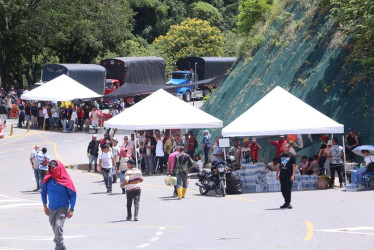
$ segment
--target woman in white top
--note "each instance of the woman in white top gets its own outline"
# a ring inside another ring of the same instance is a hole
[[[155,152],[156,158],[156,163],[155,170],[156,174],[159,168],[160,170],[160,174],[164,173],[163,172],[164,162],[164,157],[163,144],[161,138],[161,136],[159,132],[157,134],[154,130],[153,135],[157,143],[156,146]]]
[[[72,107],[73,112],[72,110],[71,120],[69,122],[69,127],[68,132],[74,132],[75,128],[75,123],[77,118],[77,114],[75,106],[73,109]],[[71,109],[71,107],[68,108]]]
[[[374,164],[374,155],[371,155],[369,150],[363,150],[361,151],[364,156],[365,167],[362,168],[357,170],[356,178],[358,185],[358,190],[362,190],[364,189],[364,185],[362,184],[363,178],[363,177],[368,171],[369,164]]]

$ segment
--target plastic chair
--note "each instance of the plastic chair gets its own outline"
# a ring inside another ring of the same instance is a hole
[[[365,174],[363,178],[364,181],[366,185],[366,189],[369,189],[369,184],[370,180],[374,180],[374,172],[369,172]]]

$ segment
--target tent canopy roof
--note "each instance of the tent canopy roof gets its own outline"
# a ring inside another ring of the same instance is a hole
[[[137,130],[156,129],[166,129],[189,128],[221,128],[223,125],[222,121],[187,103],[161,89],[154,93],[104,123],[105,127],[121,129]]]
[[[20,97],[24,100],[41,101],[72,101],[78,99],[82,99],[97,98],[101,96],[95,92],[84,86],[66,75],[64,74],[50,81],[39,87],[27,92]]]
[[[267,136],[285,134],[301,134],[344,133],[344,125],[338,123],[315,109],[282,88],[277,86],[254,105],[222,130],[222,135],[226,137],[243,136]]]

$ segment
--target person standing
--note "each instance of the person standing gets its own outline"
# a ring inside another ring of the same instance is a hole
[[[153,158],[155,154],[155,148],[156,144],[151,138],[149,134],[146,134],[144,143],[143,156],[145,162],[146,172],[145,174],[147,175],[154,174],[153,170],[154,168],[153,162]]]
[[[76,107],[75,109],[75,107],[71,107],[71,106],[68,108],[72,110],[71,114],[71,118],[69,122],[69,127],[68,132],[75,132],[75,125],[77,117]]]
[[[35,192],[36,191],[40,191],[41,189],[41,182],[39,174],[39,160],[37,156],[39,152],[39,145],[35,145],[33,150],[30,155],[30,162],[33,170],[36,183],[36,189],[32,190]]]
[[[46,176],[48,169],[48,165],[50,161],[50,157],[47,154],[47,148],[43,147],[41,152],[39,151],[37,155],[36,155],[38,159],[39,163],[39,171],[40,183],[42,183],[45,176]]]
[[[189,137],[188,142],[186,146],[188,149],[188,153],[192,159],[194,157],[196,148],[198,147],[198,144],[196,138],[194,136],[192,131],[191,130],[187,133],[189,133]]]
[[[51,126],[54,131],[56,129],[59,130],[59,119],[60,111],[56,105],[55,103],[54,103],[51,109]]]
[[[349,128],[348,131],[348,135],[345,136],[346,150],[346,154],[349,162],[352,162],[354,159],[355,155],[352,150],[358,146],[360,145],[358,136],[355,132],[353,128]]]
[[[249,146],[250,150],[251,150],[252,160],[253,163],[257,163],[258,161],[258,150],[261,150],[261,146],[257,143],[256,138],[253,138]]]
[[[213,155],[212,162],[213,164],[217,162],[223,161],[224,159],[224,152],[223,148],[219,147],[219,139],[218,135],[215,139],[215,143],[211,146],[210,152],[211,151]]]
[[[235,139],[234,142],[234,144],[230,149],[228,153],[229,156],[234,156],[235,158],[235,162],[236,168],[240,167],[239,151],[240,143],[239,139]]]
[[[243,141],[243,147],[242,145],[239,149],[239,160],[240,164],[245,163],[249,163],[251,158],[251,151],[249,145],[250,143],[248,138],[244,138]]]
[[[175,160],[176,155],[180,154],[180,146],[178,146],[175,152],[171,153],[168,158],[167,167],[167,173],[172,176],[175,176],[175,172],[173,171]],[[174,186],[174,191],[173,196],[176,197],[177,197],[177,186],[178,185]]]
[[[118,171],[120,161],[119,160],[120,147],[118,145],[118,141],[114,139],[111,140],[112,144],[112,153],[115,160],[115,165],[114,165],[112,170],[113,174],[113,183],[116,183],[117,177],[117,169]]]
[[[287,143],[283,145],[283,153],[279,155],[278,162],[281,163],[277,166],[276,179],[276,180],[280,180],[281,190],[282,194],[284,198],[285,202],[280,208],[285,208],[292,209],[291,202],[291,195],[292,185],[294,180],[296,167],[296,160],[294,155],[289,151],[290,147],[291,146]]]
[[[18,110],[19,114],[18,121],[18,128],[22,128],[23,122],[24,124],[25,116],[25,109],[24,104],[21,99],[20,101],[19,99]]]
[[[156,156],[156,164],[154,172],[157,173],[158,169],[160,169],[160,174],[163,174],[164,158],[163,144],[161,138],[160,133],[154,131],[153,135],[157,143],[156,144],[156,148],[155,152]]]
[[[280,154],[284,152],[283,149],[284,146],[287,142],[288,144],[287,140],[284,139],[284,135],[280,135],[278,140],[276,141],[271,141],[270,137],[269,136],[268,140],[270,144],[276,147],[276,157],[279,157]]]
[[[134,203],[134,221],[138,221],[139,203],[141,194],[141,190],[140,183],[144,180],[142,176],[142,174],[140,170],[136,168],[134,168],[135,162],[134,160],[130,159],[129,159],[127,163],[128,170],[126,171],[126,175],[123,182],[120,187],[123,188],[124,186],[126,190],[127,202],[127,215],[126,220],[129,220],[128,221],[132,219],[132,213],[131,209],[132,207],[132,203]]]
[[[38,111],[37,104],[35,101],[30,108],[31,116],[31,125],[33,128],[37,128],[38,126]]]
[[[169,131],[165,133],[165,136],[163,142],[164,159],[164,162],[168,162],[169,155],[171,154],[172,148],[172,140],[170,139],[170,135],[171,131],[169,129]]]
[[[5,103],[2,101],[1,100],[0,107],[0,122],[3,122],[4,126],[5,127],[6,127],[7,115],[7,109]]]
[[[99,110],[94,106],[91,111],[91,113],[92,123],[91,123],[93,128],[95,129],[95,133],[97,133],[98,132],[99,120],[101,114]]]
[[[25,110],[26,124],[26,128],[28,128],[30,120],[31,120],[31,116],[30,103],[27,101],[25,104]]]
[[[109,150],[109,146],[105,144],[102,147],[102,151],[99,155],[98,160],[99,158],[99,167],[100,171],[103,175],[105,184],[107,189],[107,193],[112,193],[112,168],[115,164],[115,162],[114,158],[112,154]]]
[[[175,171],[177,178],[177,189],[178,199],[185,198],[186,193],[187,189],[187,184],[188,174],[189,170],[191,167],[196,165],[188,154],[185,153],[185,149],[184,147],[180,147],[180,154],[175,155],[174,170]]]
[[[45,105],[43,109],[43,115],[44,121],[43,121],[45,125],[44,129],[47,130],[51,129],[50,128],[50,121],[48,111],[49,108],[48,105]]]
[[[203,133],[204,137],[203,138],[202,149],[204,153],[204,164],[207,165],[209,161],[209,151],[211,146],[210,141],[210,134],[208,130],[204,130]]]
[[[67,131],[67,123],[68,115],[68,111],[66,107],[62,107],[60,113],[61,111],[61,121],[63,129],[63,133],[66,133]]]
[[[343,147],[336,144],[339,142],[335,136],[332,140],[332,145],[328,152],[327,153],[327,157],[330,158],[330,165],[331,179],[330,188],[334,188],[335,174],[335,170],[338,174],[340,187],[341,189],[343,186],[342,181],[343,183],[342,172],[342,162],[343,164],[342,158],[343,154],[344,156]]]
[[[327,157],[327,155],[325,155],[325,150],[327,147],[327,143],[329,139],[326,135],[322,135],[320,139],[322,142],[322,144],[319,149],[318,159],[320,172],[320,175],[324,175],[325,170],[324,167]]]
[[[5,100],[5,103],[7,111],[7,119],[10,119],[10,114],[12,107],[12,101],[11,96],[12,95],[8,94]]]
[[[79,126],[79,129],[77,130],[82,131],[83,129],[83,125],[84,117],[83,119],[84,114],[83,110],[81,106],[79,106],[77,110],[77,115],[78,121],[77,126]]]
[[[97,172],[97,161],[99,149],[99,144],[101,143],[97,140],[97,136],[93,134],[92,139],[88,145],[87,151],[87,155],[89,159],[89,168],[88,172],[92,171],[91,170],[91,167],[93,161],[94,163],[94,171]]]
[[[129,154],[128,153],[126,148],[123,148],[122,151],[120,158],[121,158],[119,166],[117,168],[117,174],[119,175],[120,181],[120,185],[122,184],[125,176],[125,174],[128,169],[127,161],[128,162],[130,158],[131,160],[131,155]],[[122,188],[122,194],[125,194],[126,192],[125,188],[123,186]]]
[[[83,119],[85,126],[85,132],[89,132],[89,127],[90,111],[88,105],[86,104],[83,108]]]
[[[70,177],[62,163],[56,160],[52,160],[48,167],[48,173],[44,179],[42,187],[41,196],[45,214],[49,217],[49,221],[53,232],[55,236],[54,241],[56,245],[55,248],[57,250],[61,250],[66,249],[63,236],[63,229],[64,223],[66,218],[70,219],[73,215],[76,201],[76,190],[72,181],[71,177]],[[48,203],[47,200],[47,195],[48,197]]]

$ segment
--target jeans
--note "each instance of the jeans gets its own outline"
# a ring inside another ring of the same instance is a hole
[[[42,188],[41,187],[41,183],[39,173],[39,169],[33,169],[36,182],[37,188],[38,189]]]
[[[153,158],[152,154],[151,156],[144,155],[144,159],[146,168],[146,173],[149,174],[150,174],[153,169]]]
[[[27,128],[31,119],[30,115],[26,115],[26,126]]]
[[[182,171],[181,171],[177,173],[177,187],[180,188],[182,187],[181,184],[183,184],[183,189],[184,188],[187,188],[187,182],[188,174],[186,172]]]
[[[137,211],[139,209],[139,204],[141,193],[141,189],[137,189],[135,190],[128,191],[126,192],[127,200],[127,216],[130,217],[132,216],[131,210],[132,204],[134,201],[134,206]],[[135,213],[135,217],[137,216],[137,212],[136,210]]]
[[[94,129],[97,129],[99,122],[98,120],[92,120],[92,123],[91,124]]]
[[[68,209],[68,207],[60,207],[62,208],[54,209],[49,209],[49,220],[51,227],[52,225],[52,230],[55,236],[54,239],[55,244],[56,242],[55,250],[66,249],[64,245],[63,230],[64,223],[67,217]]]
[[[204,148],[204,164],[208,164],[209,160],[209,151],[210,147],[206,146]]]
[[[62,122],[63,132],[67,132],[67,119],[63,119]]]
[[[364,184],[362,183],[363,181],[363,176],[367,173],[367,169],[365,166],[364,168],[358,169],[356,175],[357,184]]]
[[[324,175],[324,166],[326,159],[326,157],[322,156],[319,161],[319,163],[320,175]]]
[[[40,179],[39,177],[40,181],[41,185],[42,185],[44,177],[46,176],[47,172],[47,170],[40,170],[39,168],[39,175]]]
[[[97,169],[97,157],[91,154],[90,153],[89,160],[89,171],[91,171],[91,166],[93,161],[94,163],[94,170],[96,173]]]
[[[74,132],[74,126],[75,124],[73,120],[70,120],[69,122],[69,126],[68,131],[70,131]]]
[[[54,126],[58,127],[59,125],[59,117],[51,117],[51,125]]]
[[[11,108],[9,107],[7,107],[7,119],[10,119],[10,114]]]
[[[340,164],[334,164],[330,163],[331,180],[331,186],[335,185],[334,184],[335,176],[335,171],[337,171],[339,179],[339,183],[342,184],[343,181],[341,167],[342,169],[342,165]]]
[[[87,119],[89,118],[85,119],[84,123],[85,121],[86,131],[89,131],[89,119]]]
[[[125,176],[126,171],[121,171],[119,175],[120,180],[120,184],[122,184]]]
[[[103,168],[102,170],[104,179],[105,185],[108,191],[111,191],[112,189],[112,168],[107,169]]]
[[[280,179],[281,191],[284,198],[286,204],[290,204],[291,202],[291,197],[292,181],[290,180],[291,176],[289,175],[284,174],[280,174]]]

